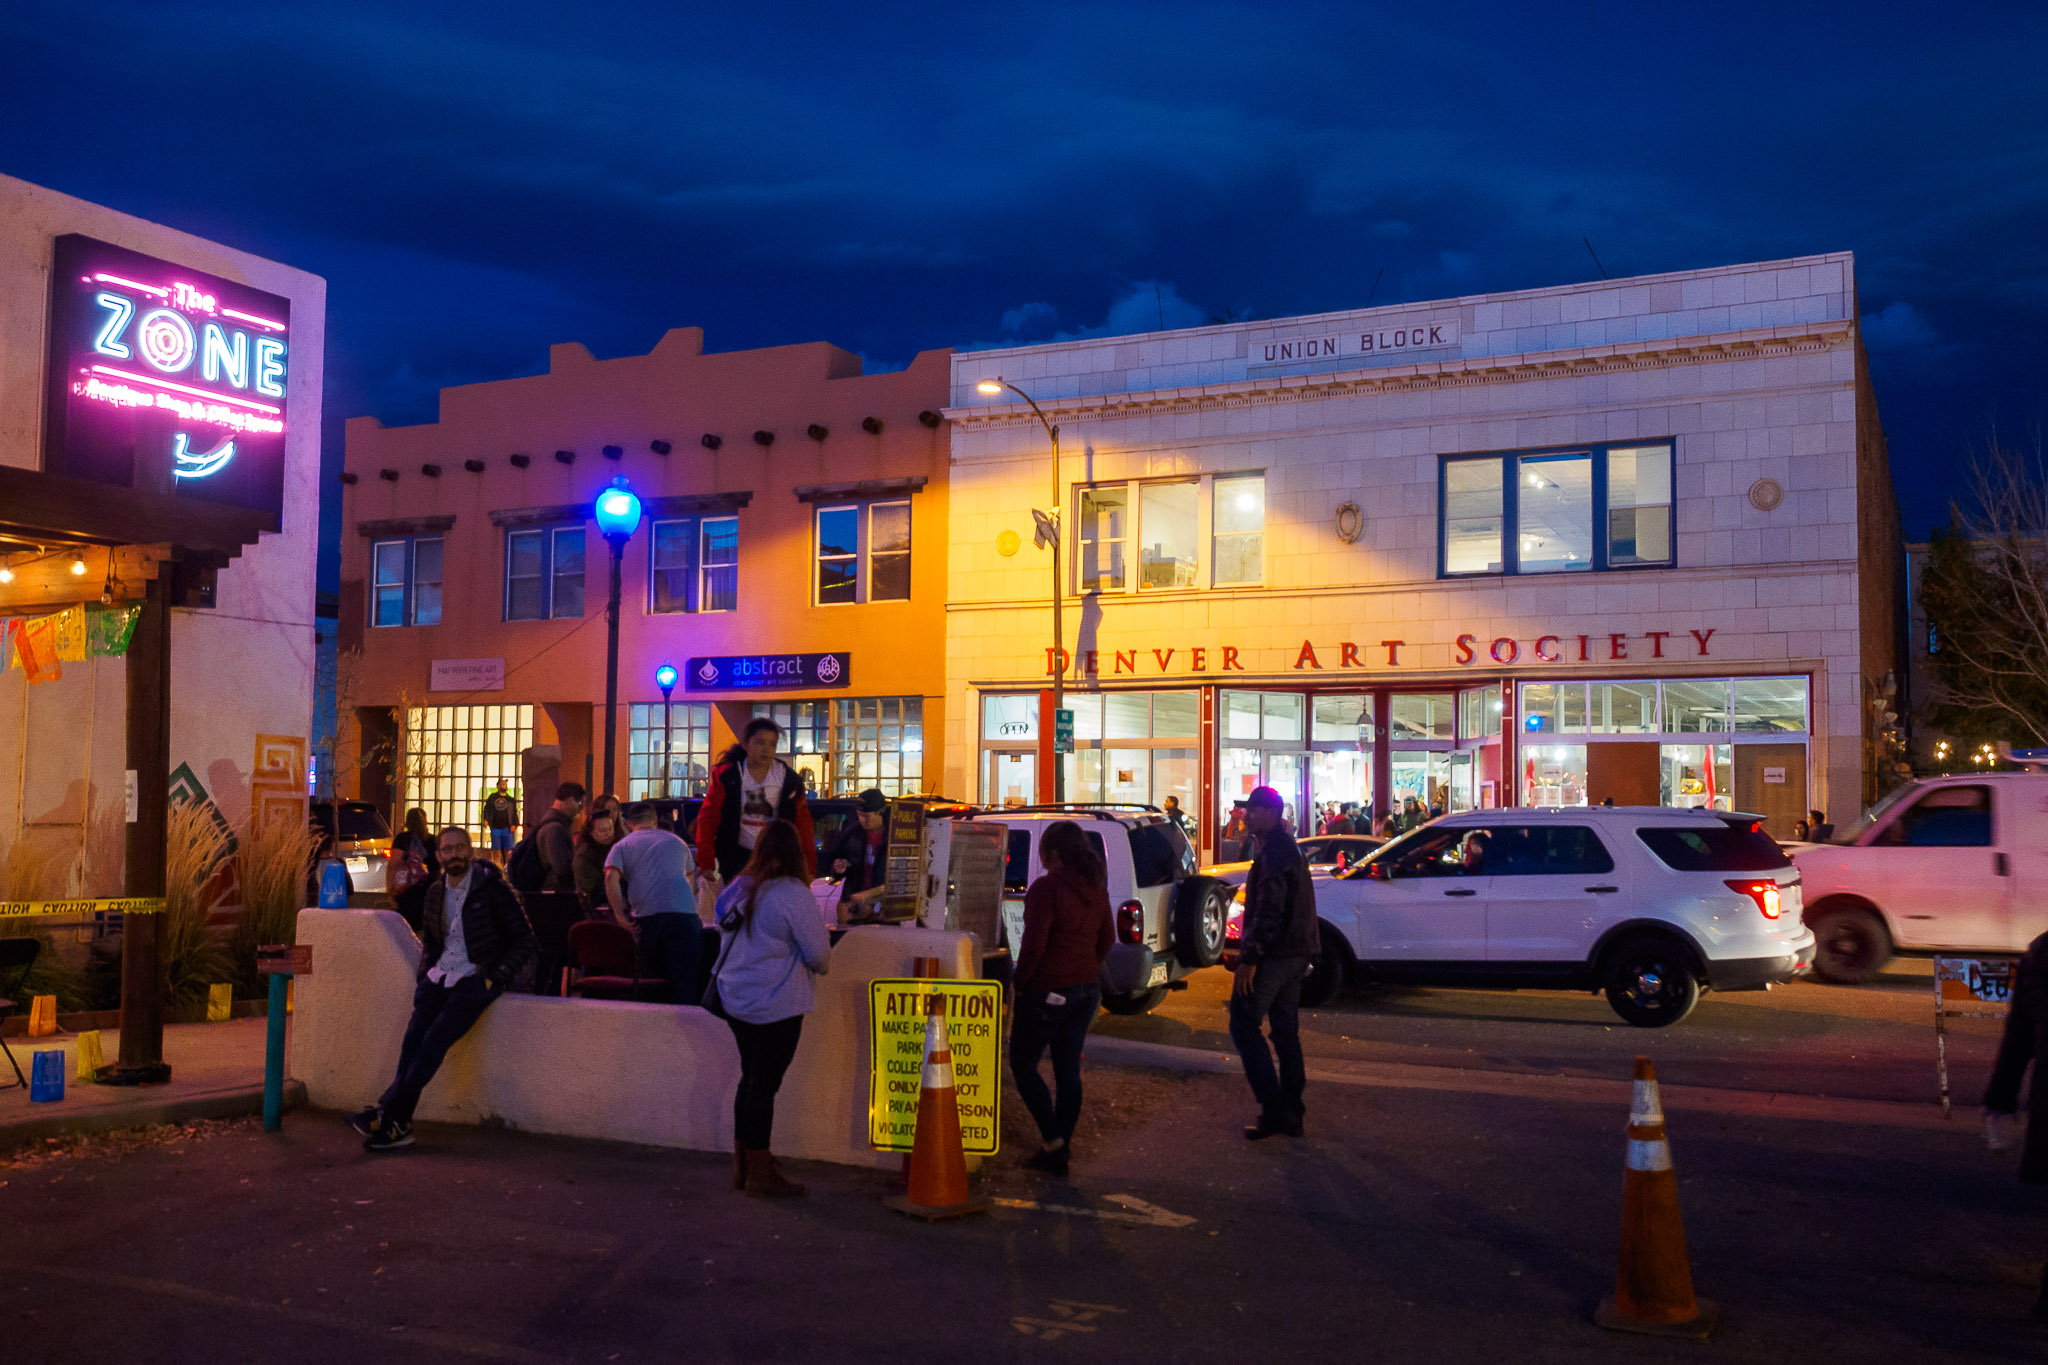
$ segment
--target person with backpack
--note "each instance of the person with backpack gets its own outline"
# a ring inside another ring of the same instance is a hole
[[[586,800],[586,790],[579,782],[562,782],[547,814],[514,848],[506,863],[506,878],[522,898],[538,944],[534,989],[540,994],[552,994],[567,952],[567,929],[582,917],[582,906],[575,883],[574,826]]]
[[[747,866],[761,832],[776,819],[793,824],[802,848],[808,877],[815,878],[817,854],[814,828],[802,776],[775,756],[782,729],[772,718],[757,715],[744,726],[741,742],[730,748],[713,771],[696,826],[697,866],[705,871],[714,868],[728,884]]]
[[[502,868],[514,846],[513,829],[517,812],[515,803],[507,790],[505,781],[500,778],[484,799],[482,808],[483,820],[489,835],[489,848],[491,860]]]
[[[738,1047],[742,1069],[734,1109],[735,1152],[734,1187],[761,1198],[802,1195],[804,1187],[783,1177],[770,1151],[775,1097],[800,1040],[804,1016],[815,1006],[814,977],[827,972],[831,939],[809,889],[811,848],[791,821],[769,821],[757,836],[749,861],[716,901],[722,947],[713,975],[718,1010],[726,1018]]]

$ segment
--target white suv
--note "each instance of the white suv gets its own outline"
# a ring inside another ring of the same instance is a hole
[[[1819,941],[1815,974],[1830,981],[1859,982],[1876,975],[1897,949],[2019,952],[2048,927],[2048,771],[1936,777],[1902,786],[1827,843],[1791,847],[1805,886],[1809,921]]]
[[[975,819],[1003,823],[1009,830],[1003,913],[1005,942],[1014,957],[1022,935],[1025,890],[1045,870],[1037,852],[1044,830],[1057,820],[1074,821],[1104,860],[1117,937],[1101,976],[1104,1009],[1121,1014],[1143,1014],[1157,1005],[1189,973],[1215,964],[1220,958],[1232,887],[1197,872],[1195,854],[1179,826],[1154,808],[1071,804],[1034,806],[976,813]]]
[[[1815,938],[1802,924],[1799,874],[1755,818],[1654,806],[1474,811],[1435,820],[1385,845],[1354,870],[1315,883],[1323,946],[1304,991],[1304,1003],[1323,1003],[1349,978],[1480,987],[1539,987],[1603,991],[1615,1012],[1632,1025],[1658,1028],[1686,1017],[1703,987],[1723,991],[1767,988],[1809,969]]]

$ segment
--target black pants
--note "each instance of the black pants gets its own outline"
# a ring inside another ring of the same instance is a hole
[[[649,915],[636,920],[641,968],[644,976],[660,978],[668,983],[667,1001],[678,1004],[697,1004],[699,997],[698,971],[704,927],[695,911]]]
[[[771,1144],[775,1097],[797,1049],[803,1022],[802,1014],[765,1024],[753,1024],[731,1017],[727,1021],[735,1037],[741,1061],[741,1075],[735,1100],[734,1121],[735,1141],[748,1150],[767,1150]]]
[[[1306,958],[1277,958],[1257,964],[1249,989],[1232,993],[1229,1009],[1229,1031],[1265,1120],[1277,1122],[1296,1122],[1304,1115],[1305,1068],[1298,1033],[1299,995],[1310,961]],[[1261,1022],[1270,1024],[1271,1050],[1260,1030]]]
[[[581,897],[573,891],[542,891],[525,893],[521,898],[535,938],[534,993],[542,995],[559,995],[561,988],[561,972],[567,961],[567,937],[569,928],[584,916]]]
[[[479,971],[447,987],[423,978],[416,987],[411,1016],[404,1035],[396,1077],[379,1102],[387,1118],[409,1123],[422,1093],[443,1062],[450,1047],[470,1030],[487,1007],[502,993],[502,988],[487,989]]]
[[[1094,984],[1050,992],[1020,989],[1016,993],[1009,1056],[1010,1067],[1019,1095],[1033,1117],[1045,1142],[1071,1139],[1081,1110],[1083,1094],[1081,1060],[1085,1039],[1100,1007],[1100,988]],[[1040,1058],[1050,1047],[1057,1101],[1038,1070]],[[1049,1004],[1048,994],[1064,996],[1064,1004]]]

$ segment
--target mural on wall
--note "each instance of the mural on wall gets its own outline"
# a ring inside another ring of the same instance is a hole
[[[306,737],[259,734],[255,736],[250,785],[250,811],[252,828],[263,828],[273,819],[286,819],[303,826],[308,822],[306,769],[308,742]]]

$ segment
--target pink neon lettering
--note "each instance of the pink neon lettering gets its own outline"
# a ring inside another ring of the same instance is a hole
[[[275,415],[281,415],[281,408],[233,396],[218,394],[165,380],[139,375],[103,365],[93,365],[92,371],[156,387],[170,388],[216,402],[237,404]]]
[[[122,278],[104,274],[97,274],[93,278],[98,281],[135,289],[162,298],[168,298],[170,290],[162,288],[149,286]]]
[[[176,282],[172,287],[172,301],[175,306],[188,311],[201,311],[213,316],[218,310],[215,298],[183,282]]]

